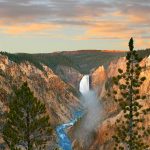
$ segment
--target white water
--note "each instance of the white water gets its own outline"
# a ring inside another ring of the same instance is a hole
[[[84,95],[89,92],[89,86],[90,88],[89,83],[89,75],[84,75],[81,81],[80,82],[79,90],[82,94],[83,95]]]
[[[70,119],[70,122],[57,126],[56,131],[58,138],[58,144],[61,149],[62,150],[72,150],[72,143],[70,139],[67,134],[66,129],[69,127],[74,125],[75,123],[75,121],[76,123],[81,116],[82,118],[82,112],[78,111],[76,112],[74,112],[74,116],[73,117],[71,121]]]
[[[86,142],[83,144],[87,145],[90,144],[92,137],[91,139],[91,134],[97,126],[101,118],[100,111],[101,109],[100,104],[97,98],[97,94],[92,90],[90,90],[89,77],[89,75],[84,75],[81,81],[80,82],[79,89],[82,95],[82,96],[80,99],[85,110],[85,114],[86,113],[82,120],[81,119],[80,125],[75,132],[75,136],[78,140]],[[77,120],[83,116],[83,113],[79,111],[80,112],[75,112],[73,116],[74,116],[70,122],[66,123],[61,125],[56,128],[56,132],[58,137],[58,143],[61,149],[64,150],[72,150],[72,144],[70,139],[69,138],[65,129],[66,129],[69,127],[74,125]]]
[[[56,131],[58,139],[58,143],[59,147],[63,150],[72,150],[72,143],[70,139],[67,134],[66,129],[69,127],[74,125],[78,120],[80,118],[83,116],[83,112],[81,111],[76,111],[78,112],[74,112],[73,118],[67,123],[62,124],[58,126],[57,125]],[[83,94],[88,93],[89,89],[89,76],[87,75],[85,75],[81,81],[80,84],[80,92]]]
[[[91,136],[93,132],[94,132],[98,125],[101,119],[101,107],[100,102],[95,91],[90,89],[89,76],[90,75],[86,75],[81,79],[79,89],[82,95],[80,99],[84,108],[85,112],[85,116],[83,118],[80,123],[80,125],[77,130],[75,134],[76,138],[78,138],[81,142],[81,140],[85,142],[84,145],[86,145],[90,144],[92,138]]]

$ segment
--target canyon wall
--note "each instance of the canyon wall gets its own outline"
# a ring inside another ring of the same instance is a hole
[[[23,82],[27,81],[30,88],[34,93],[35,97],[36,97],[44,103],[45,103],[47,110],[48,115],[49,114],[50,118],[50,122],[53,128],[54,128],[59,124],[65,122],[67,122],[72,116],[71,117],[72,112],[75,107],[79,107],[80,101],[79,103],[78,95],[77,91],[70,85],[61,80],[61,78],[55,74],[54,73],[50,68],[44,65],[41,66],[43,66],[43,70],[41,70],[37,68],[32,64],[26,61],[26,62],[19,63],[19,64],[9,60],[8,57],[4,56],[5,55],[0,55],[0,113],[1,114],[6,111],[7,111],[7,106],[9,94],[11,94],[13,88],[21,86]],[[0,139],[1,143],[3,139]]]
[[[107,78],[107,74],[105,69],[104,66],[100,66],[92,73],[91,74],[91,87],[96,91],[97,91],[98,94],[100,94],[102,90],[102,88]]]
[[[103,121],[102,121],[97,129],[97,133],[95,139],[91,145],[89,149],[90,150],[105,150],[110,149],[108,150],[113,150],[113,144],[112,135],[116,134],[115,133],[115,121],[122,116],[122,112],[119,111],[117,104],[113,99],[107,97],[107,94],[106,89],[111,87],[112,83],[111,77],[118,75],[118,69],[121,68],[124,72],[126,69],[126,61],[125,57],[123,57],[116,60],[112,61],[107,69],[108,70],[102,69],[98,69],[103,67],[100,66],[93,74],[92,77],[93,83],[93,87],[96,89],[102,89],[98,91],[98,94],[100,98],[100,100],[103,106]],[[147,98],[145,101],[143,101],[139,100],[139,101],[143,106],[145,108],[150,108],[150,61],[150,57],[145,57],[140,64],[140,65],[145,68],[142,70],[141,77],[144,76],[146,77],[146,82],[145,80],[142,86],[141,84],[140,90],[140,94],[146,94]],[[149,125],[150,127],[150,116],[148,113],[146,116],[145,114],[145,119],[144,126],[148,127]],[[150,137],[147,137],[149,138],[145,139],[147,142],[150,141]],[[102,81],[99,79],[102,78]]]
[[[79,85],[81,78],[82,80],[83,75],[77,70],[71,67],[62,65],[58,65],[56,69],[55,68],[56,75],[57,73],[59,77],[64,81],[68,83],[72,86],[77,89],[79,89]]]

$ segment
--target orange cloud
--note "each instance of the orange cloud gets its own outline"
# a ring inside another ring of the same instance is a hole
[[[37,23],[31,23],[33,24],[28,24],[16,25],[12,25],[8,26],[4,25],[1,25],[3,29],[3,32],[7,34],[14,34],[14,35],[18,34],[22,34],[30,32],[35,32],[47,30],[55,30],[61,27],[60,25],[53,24]]]
[[[137,39],[135,45],[136,43],[136,47],[139,48],[150,48],[150,41],[149,41],[142,39]]]
[[[124,23],[118,22],[110,22],[112,21],[108,22],[104,21],[105,22],[100,22],[95,25],[96,26],[91,26],[87,28],[87,30],[84,35],[81,36],[77,38],[81,40],[94,39],[99,39],[97,38],[102,39],[127,39],[131,37],[131,36],[136,37],[138,37],[147,32],[146,29],[140,29],[129,27],[128,23],[122,22]]]
[[[144,9],[143,10],[139,10],[137,9],[135,10],[129,10],[131,11],[124,13],[126,12],[118,11],[114,12],[112,15],[115,17],[120,17],[120,21],[122,18],[122,21],[128,21],[128,24],[135,24],[144,23],[149,24],[150,22],[149,10],[148,12],[146,9],[146,13]]]

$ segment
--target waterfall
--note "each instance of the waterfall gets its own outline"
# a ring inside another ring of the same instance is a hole
[[[74,125],[77,120],[82,117],[83,117],[80,122],[80,126],[76,129],[75,134],[75,138],[79,140],[80,141],[85,141],[85,146],[86,146],[90,143],[92,138],[91,135],[91,134],[97,125],[100,120],[100,111],[101,109],[99,101],[98,101],[96,92],[92,90],[90,90],[89,77],[90,79],[89,75],[84,75],[80,82],[79,87],[79,91],[80,91],[82,95],[80,99],[81,102],[84,110],[84,112],[80,110],[73,113],[73,116],[71,120],[67,123],[62,124],[58,126],[57,125],[56,131],[58,138],[58,143],[61,149],[64,150],[72,150],[72,143],[66,131],[67,128]]]
[[[84,95],[89,92],[89,88],[90,90],[89,85],[89,75],[84,75],[80,82],[79,91]]]
[[[99,123],[101,119],[101,107],[99,99],[98,100],[97,94],[94,90],[90,89],[90,85],[89,80],[90,79],[89,75],[84,75],[80,82],[79,89],[82,95],[80,99],[81,102],[84,108],[84,110],[85,114],[80,122],[80,126],[76,129],[75,133],[75,137],[80,141],[84,141],[84,143],[81,143],[85,146],[85,150],[87,145],[88,148],[88,146],[91,142],[92,136],[91,136],[94,130],[95,130]]]
[[[83,112],[81,110],[77,110],[79,111],[73,112],[73,116],[71,120],[67,123],[62,124],[56,127],[56,131],[58,139],[58,143],[59,147],[63,150],[72,150],[72,143],[68,135],[67,134],[66,129],[69,128],[69,127],[74,125],[78,120],[79,119],[83,116]],[[80,91],[83,95],[87,93],[89,90],[89,75],[85,75],[82,79],[80,83],[80,89],[79,89]]]

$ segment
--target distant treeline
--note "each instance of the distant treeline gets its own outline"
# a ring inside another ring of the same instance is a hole
[[[12,61],[17,62],[15,63],[20,63],[26,61],[28,61],[34,65],[38,68],[42,70],[43,70],[43,68],[41,64],[41,63],[46,65],[50,67],[51,69],[55,70],[57,66],[61,64],[61,65],[70,66],[74,68],[78,69],[69,58],[63,55],[59,54],[55,55],[47,54],[31,54],[23,53],[13,54],[5,52],[0,52],[0,54],[5,55]]]
[[[85,50],[87,51],[82,50],[84,51],[70,52],[65,52],[42,54],[36,54],[18,53],[14,54],[5,52],[0,52],[0,54],[8,56],[9,59],[17,63],[22,63],[20,62],[28,61],[34,65],[38,68],[42,70],[43,70],[41,63],[46,65],[52,69],[54,71],[56,70],[57,66],[62,65],[71,67],[77,70],[81,73],[83,74],[87,74],[89,73],[91,69],[95,68],[101,65],[104,65],[104,67],[107,67],[111,61],[117,58],[125,56],[127,54],[124,52],[107,52],[99,50],[94,51],[92,50]],[[143,58],[150,55],[150,49],[147,49],[143,50],[138,50],[139,56]]]

